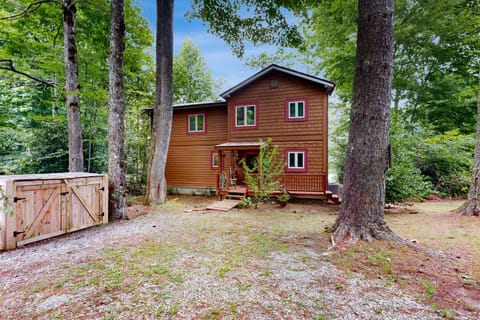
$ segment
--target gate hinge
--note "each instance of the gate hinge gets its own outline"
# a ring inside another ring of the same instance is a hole
[[[105,187],[102,187],[97,190],[99,191],[105,191]]]
[[[68,194],[70,192],[67,191],[65,192],[61,192],[60,195],[64,196]]]
[[[17,231],[14,231],[13,234],[14,237],[18,237],[16,236],[24,233],[27,231],[19,231],[21,232]]]
[[[100,212],[102,213],[98,214],[99,217],[102,217],[106,214],[104,212]]]
[[[16,195],[13,199],[13,200],[15,203],[19,201],[24,200],[27,198],[25,197],[16,197]]]

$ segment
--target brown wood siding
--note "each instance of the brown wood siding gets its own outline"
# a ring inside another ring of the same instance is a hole
[[[306,141],[302,142],[296,141],[298,142],[277,143],[273,143],[279,147],[279,152],[286,162],[285,150],[307,150],[307,172],[287,172],[284,174],[290,174],[299,175],[306,174],[304,175],[315,174],[326,174],[325,165],[323,157],[324,151],[324,144],[313,141]]]
[[[274,71],[242,89],[234,93],[228,101],[228,118],[229,124],[228,137],[229,141],[256,141],[260,138],[265,139],[270,136],[274,143],[279,145],[281,153],[287,148],[308,150],[308,174],[322,174],[327,172],[327,92],[320,85],[288,75]],[[234,109],[235,105],[243,105],[247,103],[256,103],[258,108],[257,129],[234,129],[235,118]],[[298,121],[292,122],[286,121],[285,117],[286,100],[306,98],[308,105],[307,121]],[[271,80],[276,80],[278,85],[276,88],[271,88]]]
[[[211,169],[211,152],[214,151],[214,146],[226,142],[227,138],[227,112],[225,107],[209,107],[204,109],[199,108],[184,110],[174,110],[171,139],[167,161],[166,174],[167,183],[169,187],[206,188],[215,188],[216,184],[216,175],[217,171]],[[206,115],[206,134],[187,134],[187,118],[189,114],[198,114],[202,113]]]

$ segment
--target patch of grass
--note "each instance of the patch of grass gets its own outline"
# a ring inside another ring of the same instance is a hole
[[[251,235],[248,240],[250,244],[249,249],[255,254],[261,257],[263,257],[270,253],[275,252],[288,252],[288,246],[284,243],[274,240],[273,238],[266,235],[259,234],[257,235]]]
[[[247,283],[238,283],[238,285],[237,286],[240,291],[245,291],[251,288],[251,284]]]
[[[170,307],[168,313],[171,315],[176,315],[178,313],[180,306],[178,303],[176,303]]]
[[[456,310],[439,309],[437,305],[435,303],[431,305],[433,309],[437,314],[443,318],[451,320],[456,318],[458,316],[458,312],[454,311]]]
[[[236,303],[232,302],[230,304],[230,311],[232,316],[235,316],[237,314],[238,310],[238,305]]]
[[[219,269],[219,274],[220,278],[224,278],[227,272],[231,271],[231,265],[229,265],[229,264],[224,266]]]
[[[429,300],[435,295],[437,291],[436,288],[435,284],[430,281],[430,280],[423,278],[420,279],[420,284],[421,284],[424,290],[426,298]]]
[[[100,283],[100,278],[96,277],[98,276],[94,276],[89,279],[88,279],[87,283],[90,285],[98,286]]]
[[[104,287],[107,292],[112,292],[119,288],[123,287],[124,278],[126,270],[122,270],[119,268],[112,268],[102,275],[102,276],[100,284]]]
[[[204,318],[205,320],[209,320],[220,319],[220,314],[222,313],[218,310],[215,309],[206,314]]]

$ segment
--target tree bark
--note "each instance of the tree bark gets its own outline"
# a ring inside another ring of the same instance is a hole
[[[167,188],[165,173],[165,169],[169,146],[172,122],[173,108],[172,104],[173,98],[173,12],[174,0],[157,0],[156,52],[156,85],[155,104],[153,114],[151,148],[149,162],[148,178],[146,194],[146,202],[151,205],[164,202],[166,200]]]
[[[360,239],[369,241],[373,238],[386,239],[391,239],[395,236],[384,221],[384,213],[386,178],[388,166],[389,125],[393,59],[393,42],[394,0],[358,0],[358,22],[357,45],[352,106],[350,117],[350,126],[348,147],[344,171],[344,194],[340,213],[334,225],[336,241],[343,241],[349,238],[353,241]]]
[[[80,107],[78,73],[77,51],[76,42],[76,8],[74,0],[64,0],[62,4],[64,35],[64,57],[66,77],[65,95],[67,114],[68,136],[69,158],[69,172],[82,172],[84,164],[82,140],[82,129],[80,119]]]
[[[117,219],[127,218],[126,211],[126,178],[125,133],[124,123],[125,111],[125,100],[123,74],[124,41],[125,35],[124,8],[124,0],[111,0],[111,7],[109,74],[109,110],[108,133],[109,155],[108,169],[109,181],[109,212],[110,218]]]
[[[478,79],[477,98],[477,116],[476,141],[474,157],[474,165],[472,175],[472,179],[466,203],[461,207],[459,211],[462,215],[471,216],[475,215],[480,217],[480,64],[479,67]]]

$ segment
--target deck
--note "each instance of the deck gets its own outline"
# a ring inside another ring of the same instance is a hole
[[[335,203],[338,203],[338,197],[327,190],[326,175],[281,175],[281,181],[282,185],[281,190],[285,190],[289,193],[291,197],[295,198],[318,199],[331,200]],[[237,184],[236,179],[230,179],[227,184],[226,179],[221,177],[221,174],[217,174],[217,193],[219,196],[226,197],[233,199],[241,199],[241,198],[254,195],[253,191],[243,184]],[[278,194],[274,193],[272,197],[281,193],[279,189]]]

